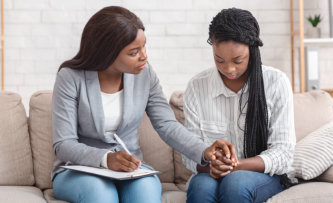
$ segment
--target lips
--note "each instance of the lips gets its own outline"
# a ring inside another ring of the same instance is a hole
[[[146,63],[143,64],[138,67],[138,68],[142,70],[143,70],[146,64]]]
[[[238,76],[235,75],[224,75],[229,79],[234,79]]]

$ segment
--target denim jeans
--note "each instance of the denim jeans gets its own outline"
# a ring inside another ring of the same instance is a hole
[[[212,178],[208,173],[200,173],[193,177],[190,182],[189,187],[187,193],[187,203],[204,203],[246,203],[250,202],[254,203],[263,202],[278,193],[282,191],[280,180],[278,176],[270,176],[266,174],[262,173],[242,170],[238,170],[229,174],[223,178],[217,179]]]
[[[137,179],[120,181],[98,176],[88,174],[69,170],[59,173],[55,178],[53,182],[53,188],[56,199],[67,201],[73,203],[119,203],[117,202],[126,203],[154,203],[161,202],[161,184],[157,176],[150,176]]]

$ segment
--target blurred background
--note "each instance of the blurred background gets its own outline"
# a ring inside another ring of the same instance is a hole
[[[214,66],[211,47],[207,42],[209,24],[212,19],[221,9],[233,7],[249,10],[258,20],[261,30],[261,38],[264,44],[261,50],[263,64],[277,68],[286,73],[293,84],[295,93],[302,91],[300,66],[303,59],[306,74],[311,72],[309,79],[315,81],[312,89],[333,88],[333,42],[330,36],[330,19],[332,15],[329,11],[331,0],[303,0],[303,8],[300,7],[300,0],[170,0],[28,0],[3,0],[4,5],[2,11],[3,17],[4,47],[0,50],[4,52],[3,65],[1,74],[2,90],[17,92],[21,95],[26,109],[31,95],[37,90],[52,89],[55,80],[57,69],[62,62],[71,58],[77,53],[80,43],[81,34],[85,24],[92,15],[105,6],[116,5],[126,7],[140,17],[146,27],[147,45],[147,50],[149,61],[157,73],[166,96],[169,98],[173,91],[185,89],[187,83],[194,75],[203,70]],[[311,16],[314,20],[316,15],[320,15],[320,22],[315,26],[307,19]],[[299,49],[304,46],[305,52],[303,58]],[[310,71],[305,68],[311,64],[315,69]],[[304,39],[298,36],[304,31]],[[294,71],[291,70],[294,63]]]

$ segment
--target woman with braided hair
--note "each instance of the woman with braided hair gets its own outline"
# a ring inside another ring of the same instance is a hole
[[[213,19],[209,27],[209,36],[208,43],[212,45],[216,68],[205,70],[194,77],[189,83],[184,95],[184,101],[185,123],[186,127],[201,139],[208,144],[218,139],[222,139],[233,144],[238,158],[231,157],[222,151],[216,154],[218,158],[206,166],[200,166],[183,156],[183,162],[196,175],[190,180],[187,195],[187,202],[263,202],[274,195],[280,192],[289,180],[285,173],[290,173],[296,139],[295,136],[293,114],[293,97],[291,87],[286,75],[277,69],[262,65],[259,48],[263,44],[259,37],[259,26],[256,20],[249,11],[233,8],[221,10]]]

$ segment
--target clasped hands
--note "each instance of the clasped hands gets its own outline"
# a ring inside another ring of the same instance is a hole
[[[216,178],[224,177],[234,170],[238,165],[239,164],[234,146],[230,143],[224,140],[217,140],[209,147],[205,150],[204,154],[204,158],[209,161],[209,165],[205,167],[203,167],[198,165],[197,170],[198,168],[198,172],[205,172],[209,173],[211,177]]]

